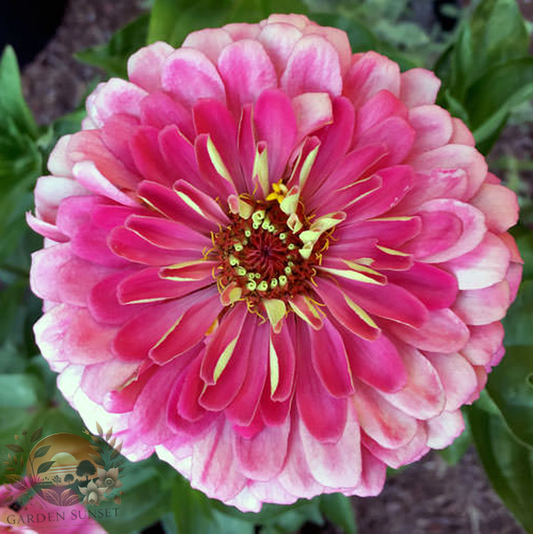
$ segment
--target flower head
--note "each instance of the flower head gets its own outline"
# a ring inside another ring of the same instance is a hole
[[[32,288],[45,302],[45,313],[34,328],[41,352],[59,374],[58,387],[90,426],[96,419],[114,428],[129,459],[142,459],[155,452],[208,494],[245,510],[257,510],[263,502],[287,503],[324,492],[369,495],[380,493],[387,469],[417,460],[431,448],[443,448],[464,430],[459,406],[476,399],[490,369],[503,356],[501,320],[514,297],[520,277],[520,256],[507,229],[517,221],[517,198],[490,173],[465,125],[434,104],[440,81],[422,68],[401,73],[397,64],[373,52],[352,55],[345,32],[316,25],[301,15],[273,15],[258,25],[238,24],[191,33],[179,50],[159,42],[140,50],[128,60],[129,81],[114,79],[98,86],[88,100],[83,132],[62,138],[48,161],[51,175],[39,179],[36,189],[36,217],[29,215],[29,225],[46,237],[46,247],[33,256]]]
[[[96,481],[96,486],[105,489],[105,494],[111,493],[114,489],[119,488],[123,486],[122,482],[118,478],[119,471],[118,468],[113,468],[106,472],[104,469],[97,469],[98,478]]]

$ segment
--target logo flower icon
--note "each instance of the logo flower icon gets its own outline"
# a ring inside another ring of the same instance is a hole
[[[111,493],[114,489],[119,488],[123,486],[122,482],[118,478],[119,470],[116,468],[109,469],[108,471],[99,468],[97,472],[98,476],[98,480],[96,480],[96,487],[105,489],[105,494]]]
[[[83,495],[85,496],[83,500],[83,504],[95,505],[99,505],[100,501],[108,500],[103,496],[106,491],[106,488],[97,486],[94,481],[90,481],[87,487],[78,486],[78,488]]]

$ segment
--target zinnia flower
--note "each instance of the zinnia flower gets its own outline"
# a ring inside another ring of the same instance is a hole
[[[45,313],[34,328],[39,346],[52,368],[59,372],[58,387],[89,424],[112,425],[129,459],[142,459],[156,452],[206,494],[245,510],[258,510],[263,502],[292,503],[298,498],[339,491],[347,495],[376,495],[383,487],[386,468],[411,463],[432,448],[444,448],[464,430],[459,406],[473,401],[484,386],[488,372],[503,356],[501,320],[515,295],[520,276],[520,256],[507,229],[517,221],[516,197],[492,175],[465,125],[434,104],[440,81],[429,71],[415,68],[401,74],[397,63],[373,52],[352,55],[345,32],[320,26],[299,15],[274,15],[259,24],[235,24],[191,33],[179,50],[160,42],[142,49],[128,60],[129,81],[114,79],[99,85],[88,99],[83,131],[60,139],[48,162],[51,175],[39,179],[36,189],[36,217],[29,215],[29,225],[46,237],[44,249],[34,254],[30,281],[35,293],[45,300]]]

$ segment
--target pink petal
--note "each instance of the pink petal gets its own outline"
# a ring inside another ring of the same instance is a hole
[[[387,90],[395,96],[398,96],[400,91],[400,73],[398,65],[394,62],[385,57],[374,52],[353,55],[353,63],[344,80],[344,85],[343,94],[351,100],[355,108],[358,108],[373,96],[383,89]]]
[[[461,119],[456,118],[452,118],[453,128],[454,128],[452,136],[450,140],[451,143],[456,144],[465,145],[475,147],[475,140],[472,134],[468,128]]]
[[[271,480],[279,474],[284,465],[287,452],[289,431],[291,426],[289,417],[283,425],[275,427],[265,427],[258,435],[253,438],[248,440],[238,436],[234,437],[234,448],[238,463],[243,473],[252,480],[267,481]]]
[[[324,38],[314,35],[308,35],[299,40],[295,45],[290,55],[284,72],[280,80],[281,86],[288,95],[292,97],[304,92],[326,92],[333,96],[340,95],[342,88],[342,81],[338,54],[334,47]]]
[[[78,182],[83,186],[94,193],[111,199],[120,204],[128,206],[138,206],[137,202],[125,194],[116,187],[99,171],[94,163],[90,161],[83,161],[74,165],[73,169],[73,173]]]
[[[386,465],[369,452],[367,448],[363,445],[361,448],[362,466],[362,471],[360,480],[356,488],[354,489],[353,494],[362,497],[375,496],[382,492],[386,477]]]
[[[277,87],[277,76],[273,65],[263,46],[258,41],[243,39],[228,46],[222,51],[218,59],[218,68],[226,87],[229,108],[237,117],[244,104],[254,103],[263,91]],[[236,77],[237,72],[246,73],[245,77]]]
[[[295,374],[295,357],[292,339],[287,328],[282,328],[281,332],[277,334],[272,331],[270,333],[270,341],[271,345],[270,350],[275,352],[277,369],[277,383],[274,392],[271,396],[274,401],[286,401],[292,393],[293,389]],[[269,375],[271,381],[273,372],[274,372],[270,366]],[[272,389],[268,389],[268,382],[267,388],[270,394]]]
[[[378,392],[395,407],[418,419],[426,420],[436,416],[443,410],[445,403],[445,397],[442,383],[437,372],[426,357],[416,349],[407,346],[397,347],[407,373],[407,385],[401,390],[395,393],[388,393]]]
[[[405,445],[413,439],[417,429],[417,424],[416,419],[405,414],[375,392],[374,389],[361,382],[357,382],[357,388],[353,401],[359,422],[361,427],[364,432],[383,447],[394,449]]]
[[[443,267],[452,272],[457,278],[459,285],[459,289],[479,289],[487,287],[501,281],[505,276],[508,268],[510,255],[509,251],[501,239],[492,233],[488,231],[485,236],[478,246],[469,252],[459,257],[445,263]]]
[[[489,324],[469,327],[470,333],[470,337],[465,347],[461,350],[461,354],[467,358],[472,365],[488,365],[493,356],[502,345],[504,334],[503,325],[499,322],[495,322]]]
[[[504,232],[517,223],[518,219],[518,206],[516,194],[507,187],[485,183],[480,188],[474,198],[471,199],[471,204],[480,210],[485,216],[486,222],[488,229],[497,234]]]
[[[124,163],[129,170],[136,173],[137,169],[133,160],[128,143],[130,137],[139,125],[138,119],[129,115],[113,115],[105,123],[101,130],[101,138],[105,146],[119,159]]]
[[[348,420],[343,433],[339,440],[334,443],[317,440],[315,436],[309,432],[304,423],[300,421],[300,433],[306,459],[313,477],[321,484],[327,487],[335,488],[352,487],[356,485],[361,475],[361,450],[359,425],[353,407],[349,412]]]
[[[414,68],[402,73],[400,77],[401,82],[400,95],[400,99],[410,108],[417,106],[432,104],[435,102],[441,83],[434,73],[428,70],[420,68]]]
[[[413,328],[405,325],[393,323],[389,323],[389,328],[399,337],[407,343],[419,349],[435,352],[449,353],[461,350],[465,345],[469,337],[469,331],[465,324],[450,309],[430,310],[428,320],[420,328]]]
[[[510,303],[510,291],[508,282],[504,280],[486,288],[475,290],[465,290],[460,292],[456,301],[453,307],[454,312],[468,325],[482,325],[498,321],[504,318]]]
[[[127,114],[136,117],[140,117],[140,103],[148,94],[146,91],[134,84],[118,78],[113,78],[104,84],[100,84],[94,92],[87,98],[87,111],[89,116],[98,127],[102,127],[107,119],[113,115],[118,114]]]
[[[305,35],[319,35],[323,37],[336,48],[339,58],[341,70],[341,75],[344,76],[350,67],[352,55],[351,47],[346,32],[337,28],[320,26],[318,25],[310,24],[305,27],[304,32]]]
[[[286,66],[289,57],[296,43],[303,35],[301,31],[295,26],[282,22],[278,23],[270,23],[264,26],[257,37],[269,55],[276,69],[278,76],[281,76]]]
[[[443,449],[449,445],[464,431],[465,425],[460,409],[452,412],[444,412],[440,415],[426,422],[428,434],[427,445],[433,449]]]
[[[157,42],[142,48],[131,56],[128,60],[128,77],[134,83],[147,91],[152,92],[161,88],[161,72],[165,59],[175,50],[171,46],[163,42]]]
[[[463,197],[466,200],[470,199],[478,190],[486,176],[487,170],[487,163],[481,154],[471,147],[463,145],[457,145],[449,144],[424,153],[420,154],[413,158],[411,162],[415,171],[420,171],[424,172],[436,170],[457,169],[464,169],[468,177],[468,185]]]
[[[27,212],[26,215],[26,222],[31,229],[42,236],[58,243],[62,243],[66,242],[70,239],[65,235],[53,224],[44,221],[32,215],[31,213]]]
[[[198,213],[183,201],[176,192],[157,183],[145,181],[141,183],[138,189],[138,196],[150,206],[165,216],[178,222],[189,226],[196,231],[210,235],[211,232],[215,232],[219,229],[213,221],[207,219]]]
[[[217,411],[225,409],[235,398],[243,386],[248,366],[254,352],[253,341],[255,330],[256,319],[249,316],[246,307],[241,304],[233,309],[244,308],[244,321],[238,316],[243,314],[242,309],[232,315],[228,313],[208,343],[201,370],[202,377],[207,384],[200,398],[200,405],[208,410]],[[221,358],[228,358],[224,353],[230,343],[237,338],[232,355],[219,376],[218,373],[217,364]],[[225,330],[222,334],[219,330]]]
[[[199,100],[203,98],[213,98],[225,103],[226,97],[224,85],[216,68],[206,55],[199,51],[191,48],[180,48],[168,56],[163,66],[161,82],[163,89],[173,95],[185,105],[192,106]]]
[[[298,130],[297,140],[301,140],[305,137],[326,126],[333,122],[333,115],[332,102],[328,93],[304,93],[299,95],[292,100],[292,104],[296,118]]]
[[[375,456],[383,462],[395,470],[403,465],[411,463],[419,459],[429,451],[427,444],[427,431],[424,425],[419,423],[417,432],[412,440],[405,446],[394,449],[389,449],[382,447],[377,443],[368,437],[364,436],[362,441],[364,446]]]
[[[178,250],[182,249],[201,250],[205,247],[210,245],[211,241],[205,236],[196,232],[184,225],[158,217],[132,215],[126,221],[126,227],[151,243],[161,248]]]
[[[232,43],[233,39],[227,31],[221,28],[210,28],[192,32],[185,38],[182,44],[182,47],[191,48],[198,50],[204,54],[215,64],[223,48]]]
[[[354,138],[358,139],[367,131],[378,125],[388,118],[395,116],[404,119],[408,119],[408,111],[404,104],[390,92],[386,90],[380,90],[360,107],[357,111],[357,121]]]
[[[457,410],[468,401],[477,388],[477,382],[476,375],[471,364],[462,356],[458,353],[446,354],[433,353],[426,356],[438,374],[443,386],[446,398],[445,411],[452,411]]]
[[[451,199],[436,199],[427,202],[420,206],[418,213],[423,219],[422,233],[415,240],[406,247],[406,251],[417,251],[417,255],[426,262],[442,262],[458,258],[476,248],[482,240],[486,232],[485,219],[482,213],[471,205]],[[448,233],[447,237],[441,234]]]
[[[453,132],[453,128],[451,116],[447,111],[440,107],[435,105],[417,106],[409,111],[409,122],[416,132],[415,140],[412,149],[413,153],[425,152],[445,145],[449,142]]]

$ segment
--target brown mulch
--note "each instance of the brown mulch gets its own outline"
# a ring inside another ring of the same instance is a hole
[[[353,500],[358,522],[360,534],[520,534],[524,532],[514,521],[491,488],[474,453],[471,449],[457,466],[449,467],[434,453],[390,479],[379,497]],[[107,41],[114,31],[142,12],[142,0],[71,0],[62,24],[47,46],[23,72],[23,86],[26,97],[39,123],[45,124],[77,107],[87,87],[98,71],[73,59],[71,53]],[[333,527],[326,532],[336,532]]]

